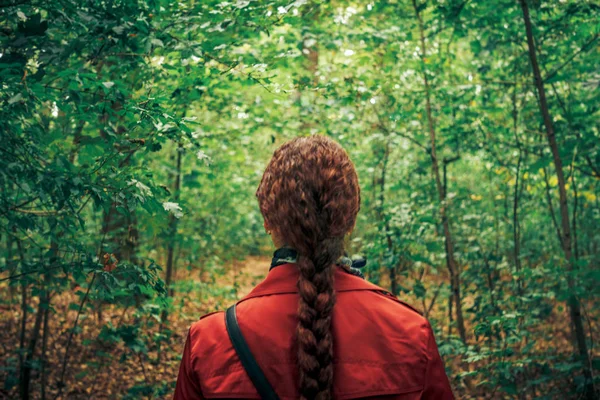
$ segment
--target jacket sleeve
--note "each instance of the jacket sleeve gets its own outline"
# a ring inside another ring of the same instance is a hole
[[[201,400],[203,399],[199,384],[193,373],[191,358],[192,339],[191,338],[191,329],[188,334],[183,353],[178,375],[175,392],[173,400]]]
[[[443,362],[439,354],[432,328],[428,322],[427,329],[429,336],[427,350],[427,356],[428,360],[425,379],[425,384],[422,397],[423,400],[453,400],[454,396],[447,376],[445,370]]]

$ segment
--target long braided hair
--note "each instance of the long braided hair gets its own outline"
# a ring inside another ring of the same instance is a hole
[[[333,284],[334,264],[343,253],[344,236],[353,229],[360,206],[360,190],[355,169],[347,154],[339,144],[327,137],[315,135],[293,139],[276,150],[264,173],[256,194],[265,223],[287,245],[298,251],[297,267],[300,273],[298,283],[299,298],[297,334],[297,366],[299,373],[300,399],[311,399],[327,400],[332,398],[333,382],[333,343],[331,329],[331,319],[336,297]]]

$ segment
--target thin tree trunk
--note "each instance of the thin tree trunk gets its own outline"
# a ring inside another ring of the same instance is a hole
[[[562,249],[562,234],[559,226],[557,220],[556,215],[552,201],[551,194],[551,190],[548,178],[548,172],[545,166],[542,169],[544,179],[545,187],[545,195],[548,205],[552,222],[557,234],[561,247]]]
[[[426,101],[426,112],[428,124],[430,141],[430,154],[432,165],[432,170],[438,194],[440,206],[440,215],[442,222],[445,240],[446,258],[447,267],[449,272],[456,314],[457,327],[461,340],[466,344],[466,331],[462,309],[462,304],[460,290],[460,278],[457,264],[455,258],[453,240],[447,213],[443,187],[440,175],[440,170],[436,150],[436,133],[432,114],[431,99],[431,90],[428,79],[424,60],[427,56],[427,52],[425,40],[425,35],[423,23],[416,0],[412,0],[413,5],[418,22],[421,42],[421,56],[422,72],[425,89]]]
[[[31,332],[31,336],[26,351],[24,361],[22,365],[20,384],[20,392],[22,400],[28,400],[30,393],[29,387],[30,387],[32,363],[35,355],[35,350],[39,337],[40,331],[46,310],[48,307],[48,291],[47,287],[49,284],[49,272],[45,272],[43,282],[41,283],[38,308],[36,315],[34,326]],[[51,265],[55,262],[57,245],[54,241],[51,244],[52,257],[51,255]]]
[[[175,241],[177,230],[177,219],[172,213],[169,217],[168,234],[167,255],[165,281],[168,296],[172,297],[174,293],[171,286],[175,269],[174,260]],[[175,202],[179,202],[180,194],[181,164],[182,160],[183,144],[180,142],[177,149],[176,162],[176,175],[174,185],[174,198]],[[161,321],[159,327],[159,332],[162,332],[164,325],[168,318],[168,313],[166,309],[161,312]],[[157,360],[161,360],[161,344],[159,341],[157,352]]]
[[[522,297],[523,295],[521,276],[520,241],[520,225],[518,213],[519,203],[519,193],[520,195],[519,185],[523,153],[518,134],[518,111],[516,95],[517,91],[517,85],[515,84],[513,88],[512,102],[513,110],[513,129],[517,146],[519,150],[516,172],[514,193],[513,200],[513,230],[514,252],[513,252],[515,267],[518,276],[517,279],[517,288],[519,296]]]
[[[574,198],[573,205],[573,210],[572,214],[573,222],[572,221],[573,227],[573,255],[576,261],[578,261],[580,256],[578,238],[577,232],[578,232],[577,226],[578,208],[578,198],[577,183],[575,179],[574,170],[572,175],[573,197]]]
[[[29,400],[29,388],[31,376],[32,363],[36,346],[39,336],[41,326],[43,321],[44,311],[46,307],[46,295],[44,289],[41,294],[35,321],[30,340],[28,345],[22,372],[22,376],[20,388],[21,396],[21,400]]]
[[[495,280],[492,273],[492,269],[491,268],[489,259],[485,255],[484,258],[484,265],[485,265],[488,288],[490,292],[490,301],[492,308],[494,311],[495,314],[498,310],[494,294],[495,288]]]
[[[564,174],[555,133],[546,98],[545,89],[538,64],[529,9],[526,0],[520,0],[527,39],[529,55],[533,73],[534,83],[538,93],[540,111],[542,115],[548,141],[553,157],[558,184],[561,221],[561,242],[567,263],[567,281],[569,292],[569,302],[570,314],[576,337],[576,350],[583,365],[585,381],[585,395],[587,399],[596,399],[588,350],[581,312],[580,301],[574,293],[575,284],[572,273],[575,268],[572,252],[572,242],[571,228]]]
[[[319,45],[318,41],[318,37],[311,32],[314,28],[315,24],[319,16],[319,5],[315,5],[313,1],[309,1],[303,8],[302,17],[303,25],[301,33],[302,35],[300,44],[303,56],[301,68],[310,73],[310,77],[302,77],[295,93],[295,100],[300,110],[300,119],[301,123],[300,130],[303,132],[308,132],[312,130],[316,120],[317,116],[305,109],[308,101],[306,97],[303,100],[303,92],[311,93],[311,91],[306,89],[316,88],[318,84]]]
[[[76,157],[79,150],[82,134],[83,129],[86,123],[85,121],[80,121],[77,126],[73,132],[73,141],[72,143],[73,147],[70,152],[69,155],[69,162],[74,163]]]
[[[451,292],[448,298],[448,336],[452,335],[452,327],[454,319],[453,318],[453,310],[454,296],[452,292]]]
[[[19,341],[19,378],[20,388],[23,388],[25,361],[24,354],[25,348],[26,334],[28,311],[28,289],[26,281],[27,277],[21,277],[21,313],[22,311],[21,325]],[[17,237],[16,242],[21,264],[21,271],[23,275],[27,272],[25,266],[25,259],[21,241]]]
[[[6,254],[8,275],[10,277],[14,275],[16,271],[16,264],[13,259],[13,241],[11,235],[7,233],[6,238],[6,242],[7,256]],[[9,288],[10,304],[12,305],[14,301],[15,297],[15,286],[9,283]],[[12,317],[11,320],[11,329],[12,327]]]
[[[177,230],[177,219],[172,213],[169,217],[168,233],[167,256],[165,276],[165,285],[168,297],[172,297],[174,293],[171,286],[175,269],[174,261],[175,241]],[[177,148],[176,163],[176,175],[173,188],[174,190],[174,198],[175,202],[179,202],[180,194],[181,164],[182,160],[183,144],[180,142]],[[165,324],[168,318],[168,313],[166,309],[164,309],[161,314],[161,321],[159,327],[159,332],[162,332]],[[162,352],[161,342],[159,341],[157,351],[157,362],[160,361]]]
[[[46,375],[47,353],[47,349],[49,326],[50,298],[50,293],[51,292],[47,291],[46,296],[46,307],[44,310],[44,314],[42,332],[42,342],[41,365],[41,400],[46,400],[47,374]]]
[[[310,28],[314,27],[315,23],[319,16],[319,5],[312,2],[310,2],[307,7],[303,7],[302,19],[305,21],[304,32],[302,32],[302,51],[305,56],[307,61],[306,66],[307,70],[311,73],[313,86],[317,87],[319,78],[318,74],[319,54],[318,41],[310,36],[312,35],[308,35]]]
[[[175,267],[173,262],[174,258],[175,240],[177,229],[177,224],[178,220],[172,213],[169,217],[169,226],[168,230],[169,234],[169,241],[167,247],[167,255],[166,276],[165,283],[169,296],[173,296],[173,290],[171,286]],[[175,202],[179,202],[180,194],[181,170],[183,146],[180,142],[177,149],[176,164],[176,174],[174,186],[174,198]]]
[[[40,359],[41,361],[41,400],[46,400],[46,395],[47,377],[46,373],[47,355],[47,348],[49,329],[50,298],[51,296],[49,287],[51,279],[51,272],[57,267],[58,261],[58,243],[54,238],[51,243],[50,269],[44,274],[44,293],[43,291],[45,305],[44,310],[42,332],[42,346]]]
[[[91,290],[95,281],[97,275],[94,271],[92,278],[84,295],[80,303],[75,320],[69,334],[65,348],[63,357],[61,370],[60,377],[57,383],[58,391],[53,399],[56,400],[62,395],[62,392],[65,387],[64,381],[66,372],[68,365],[70,354],[70,348],[72,341],[74,335],[83,309],[88,298]],[[102,249],[103,244],[103,240],[98,248]]]
[[[379,182],[379,202],[378,212],[380,221],[383,222],[383,230],[386,240],[387,249],[390,254],[393,252],[393,240],[391,234],[389,222],[385,217],[385,187],[390,148],[390,139],[386,138],[385,148],[382,163],[381,176]],[[393,265],[389,265],[390,290],[394,295],[398,295],[397,270],[397,265],[395,262]]]

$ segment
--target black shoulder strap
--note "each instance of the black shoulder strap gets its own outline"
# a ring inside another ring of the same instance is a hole
[[[236,306],[234,305],[227,309],[225,317],[226,328],[230,339],[237,354],[244,368],[254,385],[262,399],[271,400],[279,400],[279,398],[256,361],[249,348],[243,336],[237,321],[236,310]]]

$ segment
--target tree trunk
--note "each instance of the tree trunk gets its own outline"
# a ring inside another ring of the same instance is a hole
[[[27,325],[28,309],[28,286],[26,282],[27,277],[23,276],[21,279],[21,312],[22,312],[20,333],[19,342],[19,381],[22,397],[23,395],[22,390],[24,379],[24,373],[26,361],[24,357]],[[26,275],[25,258],[24,253],[20,239],[16,238],[17,247],[20,259],[21,267],[21,273]],[[15,233],[16,229],[14,229]]]
[[[41,365],[41,400],[46,400],[47,375],[46,371],[47,359],[47,350],[49,327],[50,299],[50,295],[49,290],[46,295],[47,297],[46,303],[46,307],[44,310],[44,314],[42,332],[42,342]]]
[[[50,271],[46,271],[44,278],[44,292],[43,292],[45,304],[43,319],[42,334],[42,346],[40,359],[41,361],[41,400],[46,400],[47,374],[46,375],[47,353],[47,349],[49,330],[50,299],[51,296],[49,287],[51,279],[51,271],[55,270],[59,261],[58,256],[58,243],[54,238],[51,243]]]
[[[381,169],[381,176],[377,183],[379,184],[379,203],[377,211],[378,218],[383,225],[380,230],[385,236],[386,243],[389,254],[393,254],[394,249],[390,226],[389,222],[386,218],[385,213],[385,187],[390,148],[390,141],[389,137],[386,137],[385,147],[382,160],[381,161],[382,166]],[[397,270],[397,263],[393,263],[392,265],[388,265],[390,284],[390,290],[394,295],[398,295]]]
[[[319,65],[319,49],[318,36],[312,32],[319,17],[319,5],[313,1],[309,1],[302,9],[302,13],[301,17],[303,22],[301,44],[302,52],[303,56],[301,69],[309,72],[309,76],[302,75],[295,94],[295,99],[299,108],[301,125],[300,132],[309,132],[314,131],[319,118],[309,109],[311,101],[306,96],[303,100],[303,91],[307,92],[309,96],[313,92],[309,89],[317,88],[319,81],[318,69]],[[304,90],[308,87],[309,90]]]
[[[169,235],[169,241],[167,247],[167,259],[165,283],[169,296],[173,296],[173,292],[171,285],[175,268],[174,262],[174,256],[175,242],[177,230],[177,219],[172,213],[169,217],[169,225],[168,229]],[[175,202],[179,202],[180,194],[181,170],[183,146],[180,142],[177,149],[176,162],[176,173],[174,187],[174,198]]]
[[[21,398],[23,400],[29,400],[29,388],[31,377],[31,373],[32,363],[39,334],[45,312],[46,304],[46,291],[43,289],[40,295],[40,300],[33,329],[31,333],[31,337],[27,349],[25,358],[22,369],[20,386]]]
[[[448,298],[448,336],[452,335],[453,315],[453,309],[454,297],[452,292],[451,292]]]
[[[515,268],[518,276],[517,281],[517,288],[519,296],[522,297],[523,293],[521,272],[520,245],[520,225],[518,212],[519,204],[520,191],[519,187],[522,161],[523,159],[523,153],[518,134],[518,111],[516,94],[518,85],[515,83],[513,90],[512,100],[513,112],[513,128],[515,139],[519,152],[516,170],[515,184],[513,200],[513,233],[514,249],[513,253]],[[522,181],[520,186],[523,186]],[[519,299],[519,305],[521,300]]]
[[[558,185],[559,195],[559,207],[561,219],[561,228],[558,233],[561,244],[567,263],[567,281],[569,292],[569,302],[570,316],[575,330],[576,344],[575,348],[578,353],[584,369],[585,385],[585,395],[587,399],[596,399],[592,375],[590,361],[582,318],[580,302],[574,293],[574,282],[572,274],[575,268],[572,252],[572,236],[564,174],[555,133],[546,98],[545,89],[538,64],[529,9],[526,0],[520,0],[526,32],[529,56],[533,74],[534,83],[538,93],[540,111],[542,116],[548,142],[553,158]]]
[[[8,275],[9,277],[15,274],[17,264],[13,260],[13,240],[10,234],[6,234],[6,247],[7,253],[6,255]],[[9,302],[12,306],[15,298],[15,286],[9,283],[9,294],[10,298]],[[12,329],[12,318],[10,324]]]
[[[169,217],[168,233],[167,254],[165,277],[165,285],[168,297],[172,297],[174,293],[171,287],[173,276],[175,271],[174,258],[175,245],[177,229],[177,219],[172,213]],[[179,202],[180,194],[181,166],[182,162],[183,144],[180,142],[177,148],[176,163],[176,174],[173,188],[174,190],[174,198],[175,202]],[[165,324],[168,318],[168,313],[165,308],[161,313],[161,321],[159,325],[159,332],[162,332]],[[157,351],[157,357],[156,361],[159,362],[162,354],[161,348],[162,349],[161,343],[159,340]]]
[[[20,385],[21,399],[25,400],[29,399],[29,389],[30,385],[32,364],[35,353],[36,346],[39,338],[40,330],[44,323],[43,334],[43,347],[41,359],[43,364],[45,356],[45,348],[47,340],[47,328],[49,304],[50,295],[49,291],[50,279],[50,271],[47,271],[43,274],[44,278],[40,288],[39,303],[34,325],[26,352],[24,362],[22,368]],[[51,242],[50,269],[56,265],[57,261],[58,244],[53,239]],[[45,398],[45,382],[42,382],[42,398]],[[44,375],[46,370],[42,370]]]
[[[430,145],[430,154],[432,166],[432,170],[437,190],[440,207],[440,215],[445,239],[446,261],[450,277],[452,292],[456,314],[456,319],[459,335],[462,341],[466,344],[466,329],[465,329],[460,290],[460,278],[458,268],[454,254],[453,240],[449,222],[447,215],[445,194],[441,179],[439,164],[436,152],[436,133],[432,114],[431,103],[431,91],[427,75],[425,64],[425,59],[427,55],[423,22],[416,0],[412,1],[418,22],[421,42],[421,56],[422,72],[425,89],[426,101],[426,113],[429,131]]]

